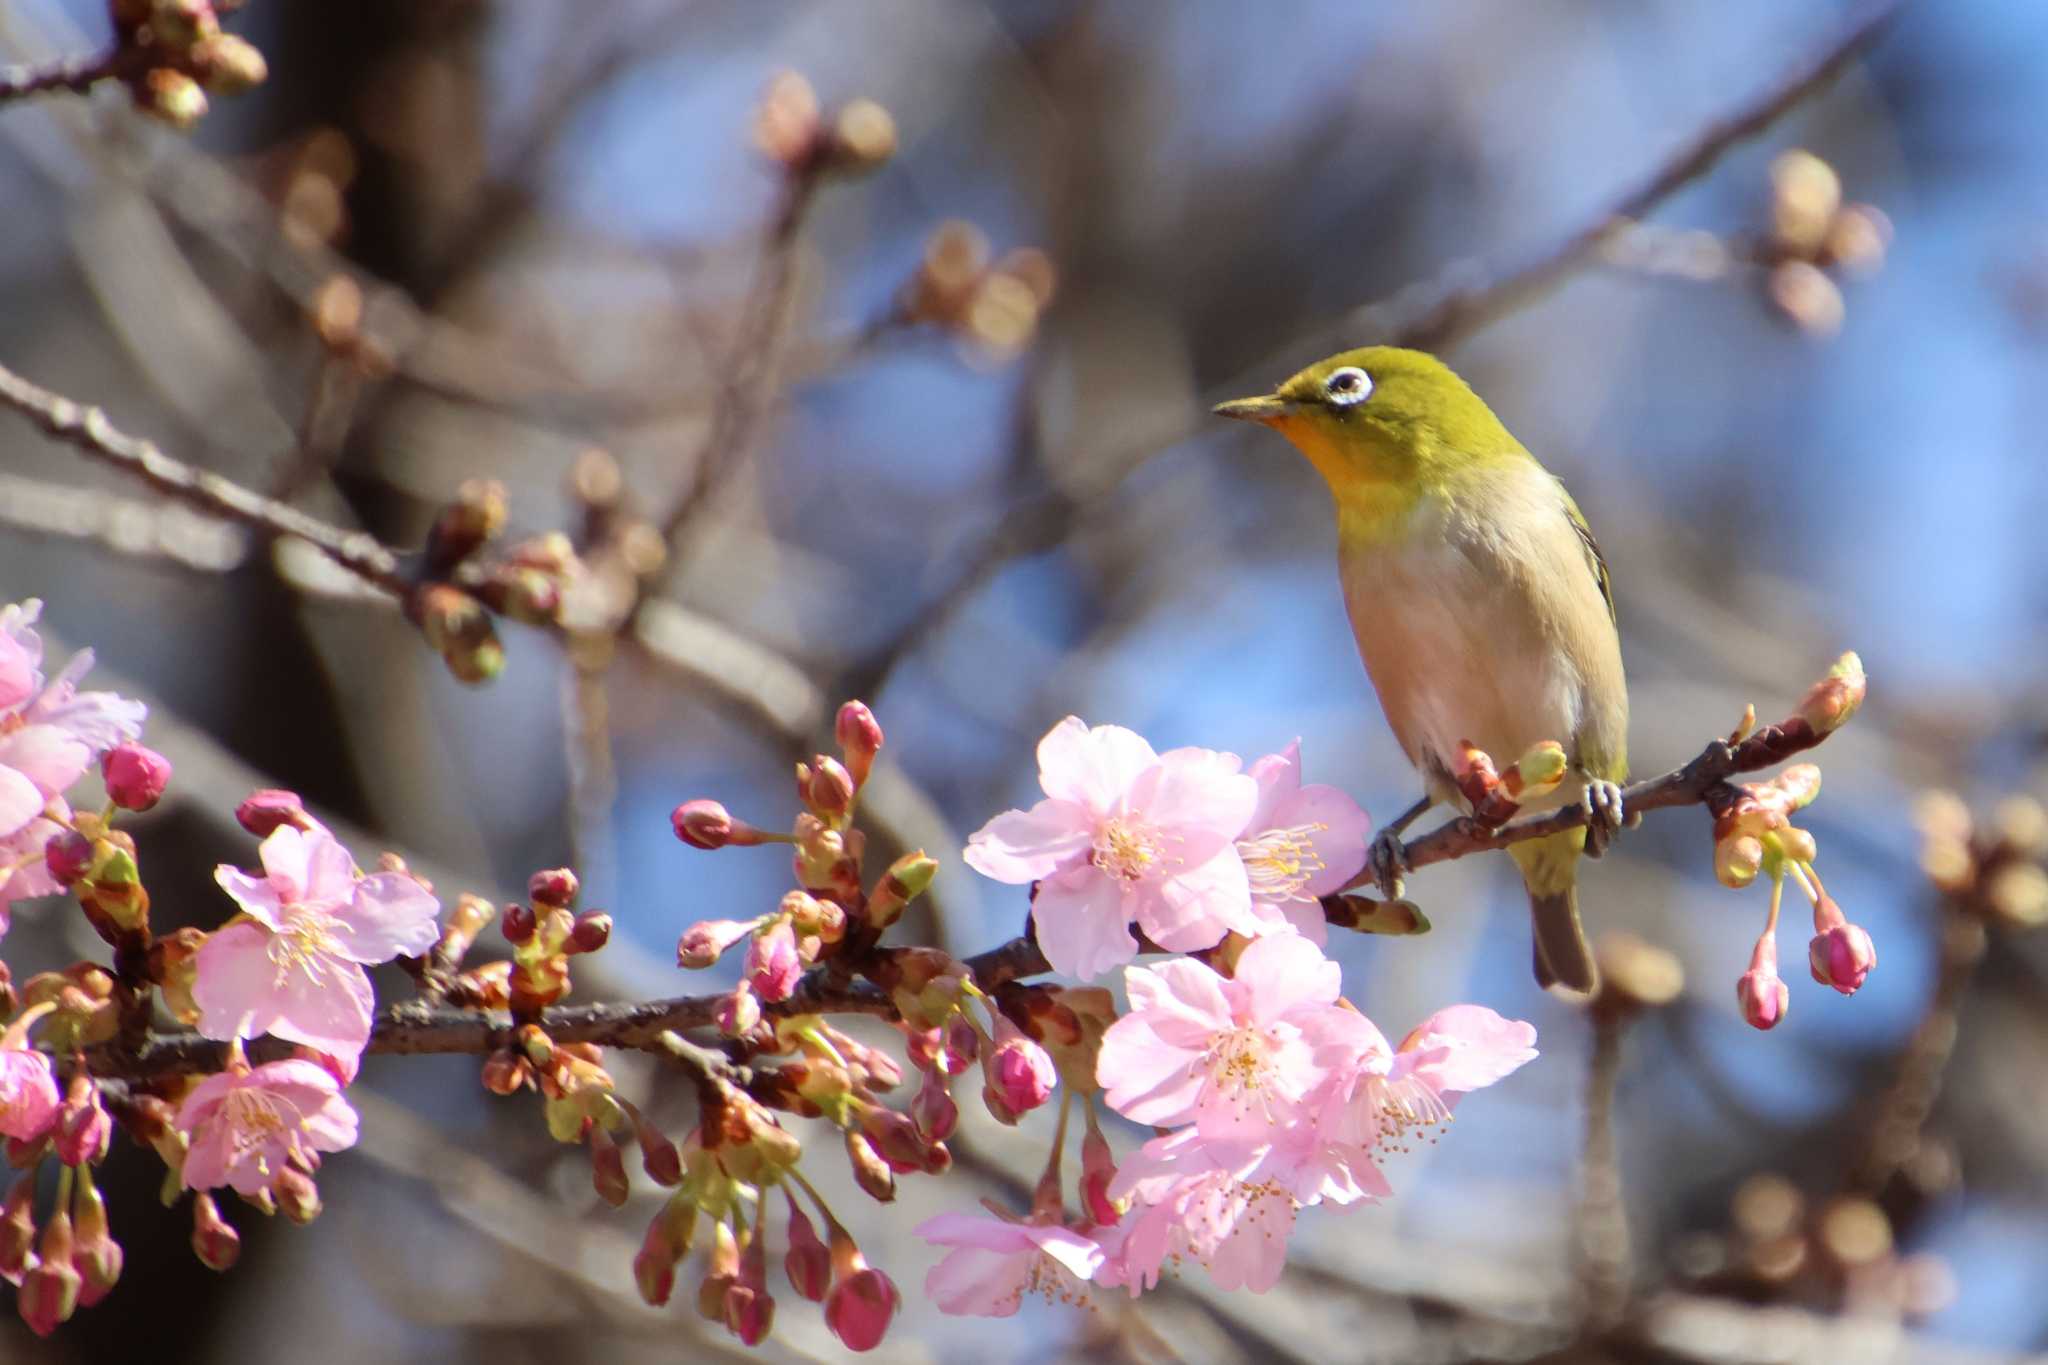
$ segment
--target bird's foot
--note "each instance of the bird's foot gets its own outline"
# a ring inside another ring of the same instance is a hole
[[[1408,870],[1399,828],[1382,828],[1374,837],[1369,847],[1367,864],[1375,884],[1384,898],[1390,901],[1401,899],[1403,892],[1402,876]]]
[[[1593,817],[1587,824],[1586,855],[1595,858],[1603,856],[1614,833],[1623,827],[1626,818],[1622,787],[1617,782],[1601,779],[1588,779],[1585,790],[1585,800]]]

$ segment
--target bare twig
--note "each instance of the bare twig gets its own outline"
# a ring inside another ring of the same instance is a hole
[[[259,494],[231,480],[171,458],[150,440],[129,436],[116,429],[99,407],[84,405],[43,388],[0,365],[0,404],[24,415],[50,435],[99,460],[136,475],[160,491],[202,511],[275,534],[296,536],[314,545],[340,565],[394,596],[403,596],[409,586],[395,553],[367,534],[348,532]]]
[[[99,82],[121,74],[124,68],[123,53],[117,50],[104,53],[72,56],[45,64],[0,66],[0,103],[59,90],[82,94]]]

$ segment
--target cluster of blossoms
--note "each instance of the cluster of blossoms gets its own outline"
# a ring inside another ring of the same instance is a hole
[[[1793,825],[1791,817],[1818,797],[1822,774],[1816,765],[1802,762],[1763,782],[1728,785],[1711,797],[1716,877],[1726,886],[1741,889],[1763,874],[1771,884],[1766,924],[1754,946],[1748,970],[1737,981],[1736,996],[1746,1022],[1759,1029],[1772,1029],[1789,1009],[1789,990],[1778,972],[1777,930],[1785,883],[1789,879],[1812,903],[1814,934],[1809,944],[1809,967],[1815,981],[1848,996],[1857,992],[1878,960],[1868,931],[1848,920],[1835,900],[1826,893],[1814,864],[1818,847],[1811,832]],[[1786,729],[1804,726],[1812,736],[1824,736],[1848,721],[1860,706],[1868,686],[1860,660],[1854,653],[1844,655],[1809,692]],[[1733,738],[1740,741],[1753,720],[1751,716]]]
[[[1366,815],[1338,790],[1301,784],[1298,744],[1245,768],[1234,755],[1189,747],[1161,755],[1132,731],[1066,719],[1039,746],[1044,802],[997,817],[969,840],[968,863],[1000,881],[1037,882],[1032,911],[1040,946],[1056,968],[1090,978],[1135,956],[1134,922],[1152,945],[1192,955],[1123,971],[1130,1009],[1102,1030],[1091,1064],[1077,1077],[1087,1109],[1079,1217],[1067,1218],[1058,1175],[1059,1139],[1029,1218],[940,1216],[919,1231],[951,1252],[928,1276],[927,1292],[945,1312],[1008,1315],[1028,1292],[1077,1299],[1087,1282],[1139,1292],[1156,1284],[1169,1261],[1204,1264],[1220,1288],[1268,1289],[1277,1281],[1298,1209],[1322,1203],[1353,1205],[1391,1193],[1379,1160],[1419,1131],[1447,1123],[1457,1096],[1500,1079],[1534,1056],[1534,1029],[1470,1004],[1439,1011],[1395,1047],[1341,994],[1340,969],[1322,953],[1326,932],[1319,896],[1340,887],[1363,864]],[[1093,1107],[1097,1091],[1107,1107],[1158,1134],[1117,1164]]]

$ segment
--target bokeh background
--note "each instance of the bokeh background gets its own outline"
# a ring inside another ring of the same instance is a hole
[[[208,869],[253,853],[226,813],[250,786],[285,784],[455,888],[511,900],[531,870],[572,860],[621,928],[598,984],[623,996],[712,989],[667,965],[684,923],[766,909],[786,885],[780,858],[682,849],[667,811],[700,794],[773,824],[839,698],[863,695],[886,725],[892,762],[871,810],[878,846],[951,852],[990,814],[1031,797],[1034,741],[1064,714],[1253,755],[1302,737],[1307,772],[1391,815],[1414,786],[1358,668],[1337,594],[1327,494],[1278,438],[1207,419],[1209,402],[1265,387],[1340,338],[1543,249],[1593,220],[1688,137],[1830,40],[1853,9],[1816,0],[1185,4],[1051,0],[640,0],[610,4],[254,1],[235,25],[268,55],[271,79],[182,137],[134,117],[117,91],[0,107],[0,360],[192,461],[407,546],[466,477],[503,479],[518,529],[608,534],[689,503],[666,557],[628,535],[653,605],[612,647],[508,629],[505,675],[480,690],[458,685],[388,605],[350,597],[304,556],[174,509],[8,418],[0,423],[0,598],[43,597],[54,632],[153,703],[153,736],[178,764],[178,798],[137,824],[161,917],[211,926],[225,913]],[[1456,341],[1449,357],[1578,496],[1614,568],[1641,773],[1677,765],[1754,703],[1771,719],[1843,648],[1860,650],[1874,682],[1866,715],[1827,745],[1815,830],[1829,887],[1876,939],[1882,964],[1853,1001],[1796,979],[1790,1019],[1768,1036],[1744,1027],[1731,1000],[1764,900],[1714,884],[1704,815],[1661,813],[1587,875],[1588,917],[1675,953],[1686,990],[1625,1035],[1615,1128],[1637,1276],[1667,1315],[1636,1358],[1993,1359],[2048,1347],[2045,945],[2008,923],[1972,938],[1922,875],[1915,799],[1951,787],[1982,811],[2044,788],[2048,357],[2048,9],[2030,0],[1911,3],[1839,80],[1730,153],[1549,293]],[[857,1209],[864,1244],[909,1293],[886,1349],[905,1359],[1453,1359],[1567,1354],[1590,1030],[1530,983],[1521,896],[1504,861],[1472,858],[1411,879],[1436,928],[1420,940],[1338,938],[1350,996],[1395,1034],[1444,1001],[1473,998],[1538,1024],[1544,1059],[1463,1109],[1448,1140],[1399,1162],[1391,1204],[1305,1217],[1295,1268],[1269,1296],[1216,1295],[1196,1270],[1132,1310],[1030,1307],[1011,1325],[939,1320],[914,1290],[934,1258],[906,1229],[1035,1169],[1046,1130],[970,1125],[957,1175]],[[548,1141],[532,1100],[486,1100],[466,1059],[369,1059],[364,1144],[323,1173],[328,1211],[310,1230],[255,1224],[233,1274],[200,1269],[139,1158],[111,1174],[129,1269],[115,1296],[44,1343],[0,1318],[6,1360],[650,1360],[746,1354],[688,1308],[640,1308],[626,1270],[646,1209],[603,1210],[579,1152]],[[1770,221],[1769,162],[1794,145],[1816,151],[1897,229],[1881,271],[1843,279],[1838,330],[1794,326],[1750,259]],[[868,95],[894,114],[899,152],[872,176],[823,185],[785,248],[770,241],[780,179],[749,138],[761,90],[783,68],[804,72],[829,107]],[[1058,290],[968,328],[903,324],[896,305],[947,220],[1051,258]],[[916,933],[967,953],[1016,933],[1024,903],[950,864]],[[0,10],[0,60],[36,61],[106,40],[99,6],[20,0]],[[1902,1059],[1936,1070],[1939,1098],[1873,1189],[1857,1185]],[[77,956],[83,927],[24,910],[6,944],[17,975]],[[357,288],[372,363],[337,356],[307,319]],[[766,1358],[839,1357],[813,1311],[789,1296]],[[756,331],[761,285],[782,271],[782,308]],[[1711,279],[1656,267],[1720,251]]]

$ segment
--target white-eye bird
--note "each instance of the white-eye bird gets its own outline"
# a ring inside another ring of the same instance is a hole
[[[1262,423],[1286,436],[1324,477],[1336,502],[1342,587],[1358,648],[1394,735],[1425,782],[1425,797],[1376,837],[1372,863],[1389,893],[1401,870],[1399,832],[1436,802],[1465,808],[1451,773],[1465,741],[1507,765],[1544,740],[1561,742],[1577,779],[1526,808],[1539,811],[1582,796],[1597,816],[1596,839],[1621,824],[1628,704],[1608,570],[1581,512],[1557,478],[1544,469],[1462,379],[1434,356],[1391,346],[1342,352],[1299,372],[1270,394],[1220,404],[1219,415]],[[1536,979],[1581,993],[1595,990],[1599,977],[1577,913],[1575,882],[1587,828],[1512,845],[1532,906]]]

